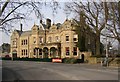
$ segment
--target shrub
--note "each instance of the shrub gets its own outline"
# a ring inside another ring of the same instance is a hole
[[[120,64],[120,58],[118,59],[116,59],[117,64]]]
[[[73,58],[71,58],[70,61],[70,63],[75,64],[73,63],[77,63],[77,59]]]
[[[71,63],[72,64],[77,63],[77,59],[73,58],[65,58],[61,61],[63,61],[63,63]]]
[[[116,56],[116,57],[120,57],[120,54],[119,54],[117,55]]]
[[[2,60],[11,60],[11,58],[9,57],[2,57]]]

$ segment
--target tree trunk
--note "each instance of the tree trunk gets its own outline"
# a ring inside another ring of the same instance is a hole
[[[100,55],[100,34],[97,34],[96,37],[96,55]]]
[[[120,54],[120,42],[118,42],[118,54]]]

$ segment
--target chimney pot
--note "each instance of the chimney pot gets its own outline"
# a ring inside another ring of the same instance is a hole
[[[42,24],[42,20],[40,20],[41,25]]]
[[[46,23],[48,30],[51,26],[51,20],[50,19],[46,19]]]

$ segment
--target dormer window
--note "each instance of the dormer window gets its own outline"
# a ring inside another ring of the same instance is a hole
[[[13,45],[16,45],[16,41],[13,41]]]
[[[41,44],[42,42],[43,44],[43,38],[41,37],[39,39]]]
[[[59,37],[57,35],[56,37],[56,41],[58,42],[59,41]]]
[[[39,31],[39,28],[38,29]]]
[[[12,43],[13,46],[17,47],[17,39],[14,39]]]
[[[36,28],[33,28],[33,30],[36,30]]]

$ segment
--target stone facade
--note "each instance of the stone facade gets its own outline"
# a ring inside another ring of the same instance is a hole
[[[74,57],[79,57],[79,50],[76,44],[78,41],[78,36],[75,31],[75,26],[76,22],[73,20],[65,20],[63,24],[57,23],[59,24],[52,24],[51,26],[51,21],[49,20],[47,20],[47,24],[46,25],[42,23],[42,20],[40,24],[41,25],[36,25],[35,23],[31,29],[32,30],[26,31],[22,31],[22,24],[21,26],[21,30],[16,30],[12,33],[11,38],[11,56],[16,57],[25,58],[23,57],[34,58],[57,58]]]

